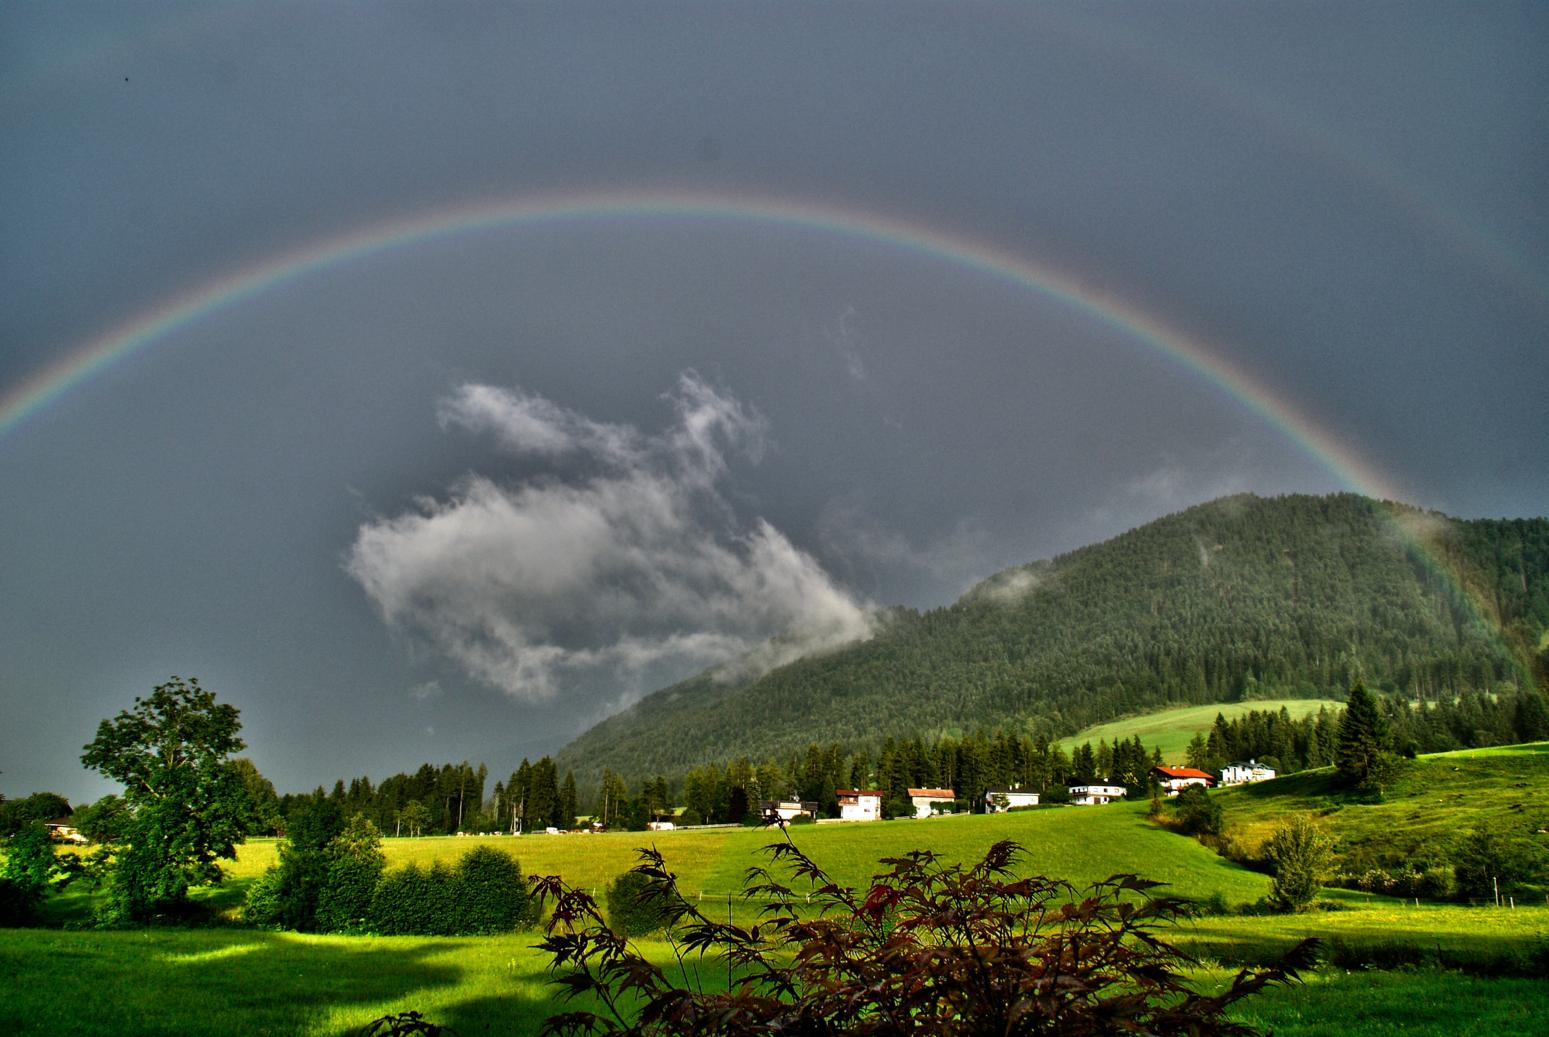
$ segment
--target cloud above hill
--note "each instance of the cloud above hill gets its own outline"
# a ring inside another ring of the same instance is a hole
[[[734,461],[756,461],[767,439],[767,423],[758,412],[688,371],[668,397],[675,419],[659,433],[599,422],[525,390],[472,384],[462,386],[439,405],[440,424],[488,436],[506,453],[549,464],[552,470],[509,486],[480,473],[464,476],[440,498],[422,498],[405,513],[361,525],[344,564],[389,625],[424,639],[477,679],[523,700],[543,700],[573,685],[599,680],[636,687],[644,675],[721,665],[738,676],[871,635],[867,609],[774,526],[760,517],[741,518],[723,491]]]

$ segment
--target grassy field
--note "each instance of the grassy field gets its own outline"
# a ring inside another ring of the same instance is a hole
[[[0,930],[0,1030],[44,1034],[254,1034],[343,1035],[388,1012],[414,1009],[463,1033],[531,1034],[557,1006],[533,932],[481,938],[338,937],[272,933],[225,925],[201,929],[100,932],[82,929]],[[1286,1037],[1478,1034],[1545,1032],[1538,1009],[1549,995],[1549,908],[1541,904],[1508,909],[1405,903],[1359,893],[1328,890],[1325,910],[1292,916],[1211,915],[1185,922],[1171,938],[1199,961],[1200,982],[1223,983],[1238,964],[1270,962],[1304,935],[1323,938],[1325,962],[1305,983],[1259,996],[1241,1010],[1241,1018]],[[999,839],[1012,838],[1027,850],[1026,868],[1086,884],[1116,872],[1133,872],[1171,883],[1169,891],[1200,899],[1216,894],[1233,906],[1262,898],[1269,880],[1147,822],[1143,803],[855,825],[795,826],[790,836],[841,882],[863,884],[885,856],[927,846],[950,860],[968,861]],[[1326,771],[1224,792],[1228,823],[1251,836],[1290,812],[1312,811],[1324,819],[1344,849],[1435,845],[1482,819],[1549,825],[1549,744],[1428,756],[1409,763],[1381,803],[1355,803],[1337,794]],[[389,866],[452,860],[481,842],[513,852],[528,873],[557,873],[588,889],[599,889],[634,863],[637,846],[657,845],[689,896],[703,896],[706,910],[747,920],[757,906],[730,898],[776,832],[743,828],[660,833],[387,840]],[[225,886],[199,894],[227,918],[235,920],[246,886],[277,858],[274,840],[245,844]],[[80,924],[90,918],[91,894],[73,891],[48,905],[55,922]],[[648,946],[656,960],[670,961],[670,948],[660,942]]]
[[[1322,819],[1335,838],[1337,852],[1348,858],[1399,856],[1426,858],[1442,854],[1464,833],[1481,824],[1502,824],[1530,834],[1549,825],[1549,741],[1517,746],[1430,755],[1402,763],[1398,775],[1379,802],[1359,803],[1337,793],[1332,770],[1326,768],[1223,791],[1221,798],[1228,827],[1248,847],[1263,842],[1277,821],[1292,813],[1311,813]]]
[[[880,870],[879,859],[925,846],[955,862],[976,859],[999,839],[1012,839],[1026,848],[1029,870],[1061,876],[1081,886],[1124,871],[1171,883],[1178,894],[1201,899],[1219,891],[1230,903],[1254,901],[1267,891],[1268,879],[1221,858],[1192,840],[1181,839],[1146,822],[1144,803],[1097,807],[1066,807],[989,816],[981,815],[841,825],[800,825],[790,829],[793,838],[839,881],[859,886]],[[384,841],[389,868],[440,861],[450,863],[476,845],[490,845],[514,854],[528,874],[559,874],[575,886],[598,891],[636,863],[638,847],[654,845],[665,855],[685,894],[723,902],[740,891],[746,869],[767,861],[760,849],[781,837],[773,830],[733,828],[665,832],[540,835],[517,837],[430,837]],[[235,921],[248,885],[277,859],[276,841],[267,838],[244,844],[223,885],[200,896]],[[82,923],[91,917],[92,895],[73,890],[49,902],[53,922]],[[733,910],[749,910],[734,900]]]
[[[1283,706],[1295,720],[1318,712],[1319,708],[1344,709],[1344,700],[1273,699],[1238,703],[1185,707],[1122,719],[1090,727],[1072,736],[1060,739],[1059,743],[1067,752],[1090,740],[1094,748],[1101,739],[1110,744],[1139,735],[1148,749],[1158,745],[1168,763],[1183,763],[1186,748],[1196,732],[1209,732],[1218,712],[1230,720],[1254,710],[1277,713]]]
[[[173,1034],[343,1037],[380,1015],[413,1009],[464,1034],[534,1035],[546,1016],[559,1008],[532,933],[476,938],[329,937],[213,928],[123,932],[0,929],[0,1029],[13,1033],[98,1035]],[[1516,977],[1487,978],[1422,966],[1384,973],[1351,967],[1349,954],[1340,966],[1326,966],[1308,975],[1304,984],[1273,990],[1243,1005],[1238,1016],[1287,1037],[1311,1037],[1336,1031],[1349,1037],[1431,1034],[1519,1034],[1536,1032],[1549,981]],[[1245,947],[1270,955],[1307,932],[1383,949],[1402,939],[1463,944],[1486,939],[1527,948],[1545,940],[1549,910],[1505,912],[1455,907],[1413,910],[1374,908],[1282,918],[1221,918],[1190,923],[1175,936],[1185,949],[1207,959],[1223,947],[1233,966]],[[1225,985],[1230,968],[1206,963],[1196,972],[1198,983]],[[667,964],[671,951],[660,941],[645,946],[652,958]]]

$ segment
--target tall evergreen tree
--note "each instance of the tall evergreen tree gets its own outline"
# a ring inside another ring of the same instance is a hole
[[[1351,688],[1344,714],[1339,726],[1339,733],[1335,756],[1336,769],[1341,779],[1348,787],[1360,789],[1381,788],[1390,760],[1390,741],[1387,725],[1374,699],[1359,679]]]

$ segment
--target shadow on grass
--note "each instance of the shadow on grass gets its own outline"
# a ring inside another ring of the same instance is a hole
[[[95,1034],[153,1033],[268,1034],[326,1032],[334,1019],[349,1019],[342,1033],[388,1011],[399,1011],[464,982],[464,969],[450,960],[464,941],[321,937],[232,929],[102,931],[20,930],[0,932],[0,971],[6,975],[9,991],[0,1010],[0,1028],[7,1032]]]

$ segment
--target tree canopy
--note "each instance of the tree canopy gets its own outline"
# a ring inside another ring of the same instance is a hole
[[[136,698],[134,708],[100,724],[95,738],[84,747],[82,763],[121,783],[134,815],[113,874],[113,912],[128,919],[141,920],[185,907],[189,886],[218,882],[222,875],[217,859],[235,859],[236,845],[244,837],[249,805],[242,782],[230,763],[231,755],[243,749],[238,711],[201,688],[197,680],[173,677],[144,698]]]

